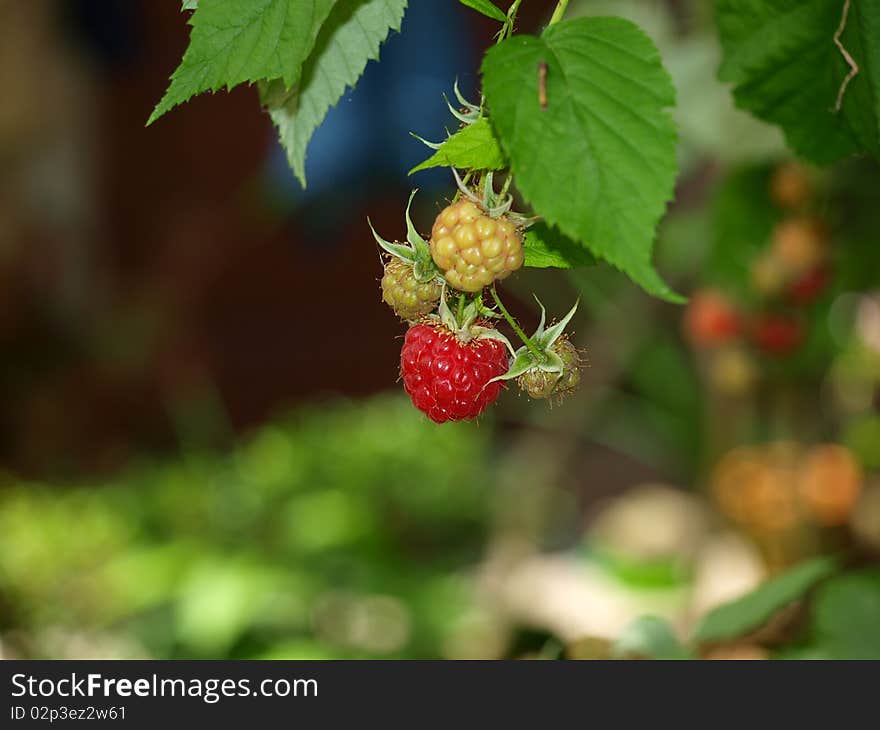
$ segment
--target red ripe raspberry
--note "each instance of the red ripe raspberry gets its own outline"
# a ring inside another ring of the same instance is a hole
[[[809,304],[820,296],[827,287],[831,280],[831,268],[825,265],[821,265],[809,271],[791,284],[788,291],[788,299],[795,304]]]
[[[464,344],[446,327],[420,324],[409,327],[401,354],[401,373],[405,388],[415,406],[436,423],[474,418],[482,413],[499,395],[504,386],[500,381],[489,383],[493,378],[507,373],[509,363],[506,348],[500,341],[492,339],[476,339]]]
[[[686,311],[684,320],[685,332],[694,345],[704,347],[719,345],[737,338],[743,329],[740,315],[724,295],[709,289],[697,293],[692,297]]]
[[[766,354],[780,356],[787,355],[797,348],[802,342],[804,335],[803,329],[797,320],[789,316],[774,314],[765,314],[758,317],[753,325],[751,335],[756,346]]]

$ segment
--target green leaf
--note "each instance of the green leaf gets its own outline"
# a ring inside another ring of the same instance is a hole
[[[734,83],[734,97],[738,106],[782,128],[792,149],[815,162],[827,163],[864,150],[880,157],[880,0],[855,0],[849,7],[841,43],[859,66],[859,72],[846,87],[840,112],[835,111],[836,100],[850,68],[833,39],[843,18],[844,0],[718,0],[717,19],[724,52],[719,79]]]
[[[304,65],[299,84],[289,93],[280,79],[263,86],[261,96],[278,131],[290,165],[302,185],[306,186],[305,161],[308,143],[330,108],[338,102],[347,88],[355,86],[369,60],[378,60],[380,47],[391,31],[399,31],[407,5],[407,0],[339,0],[321,29],[312,52]]]
[[[182,11],[193,11],[197,9],[199,0],[182,0]]]
[[[765,582],[752,592],[737,600],[718,607],[707,614],[698,625],[694,633],[694,640],[700,642],[718,642],[738,638],[762,626],[778,612],[801,597],[817,583],[835,571],[838,566],[836,559],[828,557],[821,557],[803,563]]]
[[[551,25],[540,38],[515,36],[489,50],[483,64],[484,89],[495,127],[516,178],[517,188],[547,222],[621,270],[649,292],[673,301],[681,301],[652,269],[651,256],[656,228],[673,194],[676,171],[676,128],[666,108],[674,103],[675,90],[652,42],[636,25],[618,18],[580,18]],[[546,107],[542,106],[539,91],[539,67],[546,62]]]
[[[238,84],[280,78],[289,89],[298,81],[303,63],[312,50],[320,29],[337,0],[201,0],[188,22],[192,27],[189,45],[180,65],[172,75],[170,86],[148,120],[148,126],[175,106],[202,92],[234,87]]]
[[[691,654],[681,643],[670,625],[663,619],[653,616],[643,616],[630,623],[616,640],[612,648],[612,656],[616,658],[639,657],[662,660],[680,660],[693,658]]]
[[[502,11],[489,0],[459,0],[460,3],[486,16],[503,23],[507,20],[506,14]]]
[[[545,223],[540,222],[528,229],[524,237],[523,245],[524,249],[524,266],[536,268],[574,268],[584,266],[591,266],[596,264],[595,258],[584,248]]]
[[[813,606],[813,642],[821,648],[824,655],[832,659],[880,659],[880,571],[873,569],[839,576],[829,581],[817,590]]]
[[[472,124],[467,125],[446,140],[432,156],[412,169],[409,174],[435,167],[454,167],[464,169],[491,170],[500,170],[506,166],[506,160],[489,122],[485,117]]]

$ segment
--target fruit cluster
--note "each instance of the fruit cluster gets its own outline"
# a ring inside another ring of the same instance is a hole
[[[795,163],[785,163],[776,169],[771,179],[769,197],[782,214],[771,232],[769,243],[752,261],[749,268],[750,304],[739,302],[725,292],[713,289],[704,289],[693,294],[684,316],[685,335],[696,349],[711,353],[713,380],[731,390],[742,389],[753,379],[755,367],[750,349],[765,357],[780,358],[794,354],[807,338],[808,324],[805,309],[825,291],[831,280],[828,226],[815,213],[814,188],[807,170]]]
[[[529,220],[510,211],[511,199],[505,192],[499,197],[494,191],[491,174],[486,174],[481,198],[455,175],[459,183],[459,195],[436,216],[429,242],[417,232],[410,215],[412,195],[406,210],[407,243],[389,242],[372,232],[386,255],[381,286],[383,299],[401,319],[409,324],[401,354],[400,372],[405,388],[416,408],[438,423],[475,418],[499,397],[506,381],[514,379],[531,398],[558,398],[574,390],[580,379],[581,355],[562,332],[575,313],[575,307],[557,324],[546,328],[544,309],[537,331],[529,338],[505,309],[494,285],[524,265],[523,231]],[[493,324],[505,318],[524,344],[517,350]],[[487,306],[484,296],[488,290],[495,306]]]

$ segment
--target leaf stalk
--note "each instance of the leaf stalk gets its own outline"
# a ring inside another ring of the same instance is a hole
[[[563,17],[567,9],[570,0],[559,0],[548,24],[549,27],[560,21]]]

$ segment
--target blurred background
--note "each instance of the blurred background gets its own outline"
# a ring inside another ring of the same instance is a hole
[[[684,638],[708,611],[804,559],[834,552],[862,570],[853,601],[822,595],[823,619],[801,611],[753,635],[700,651],[719,657],[880,657],[880,178],[875,162],[852,160],[822,171],[789,160],[780,133],[733,109],[729,91],[713,79],[720,55],[709,3],[692,0],[572,0],[570,14],[619,14],[638,21],[657,43],[679,91],[681,183],[656,245],[658,268],[691,303],[682,308],[653,300],[606,266],[567,272],[525,270],[505,281],[505,296],[528,331],[537,322],[532,290],[557,314],[581,298],[574,339],[589,360],[579,393],[553,408],[509,391],[480,423],[433,426],[412,407],[396,380],[402,327],[379,299],[380,260],[365,217],[388,239],[401,238],[408,191],[420,187],[413,218],[424,232],[453,189],[447,170],[405,175],[429,153],[409,132],[437,141],[454,125],[443,98],[457,77],[466,96],[477,93],[479,60],[496,27],[451,0],[413,1],[403,25],[359,84],[330,114],[309,147],[307,191],[294,181],[253,88],[196,98],[147,129],[144,124],[187,44],[187,27],[178,1],[0,0],[0,593],[0,655],[4,658],[572,658],[614,655],[619,637],[641,615],[661,616]],[[539,29],[556,3],[526,0],[520,13],[522,31]],[[840,638],[859,619],[859,635]]]

